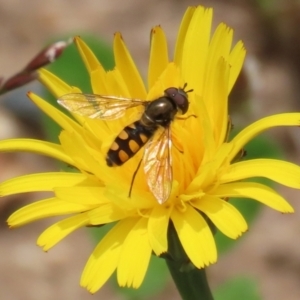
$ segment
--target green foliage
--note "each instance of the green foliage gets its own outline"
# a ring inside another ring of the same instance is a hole
[[[257,283],[252,279],[245,277],[243,278],[239,277],[241,278],[236,278],[232,280],[228,281],[217,289],[215,290],[214,295],[214,299],[217,300],[262,300],[258,292]]]

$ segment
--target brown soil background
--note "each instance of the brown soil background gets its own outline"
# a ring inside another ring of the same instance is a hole
[[[285,0],[265,1],[265,6],[258,6],[255,1],[240,0],[214,1],[159,0],[147,1],[130,0],[122,2],[113,1],[71,0],[62,1],[14,0],[0,0],[0,72],[5,78],[13,74],[26,64],[29,59],[41,49],[50,38],[67,33],[74,35],[78,32],[87,32],[99,35],[111,43],[114,32],[121,31],[126,42],[142,72],[146,75],[150,27],[160,24],[166,32],[172,49],[181,18],[187,6],[200,4],[214,8],[214,24],[223,21],[235,29],[235,39],[242,39],[245,43],[248,54],[244,73],[248,79],[248,84],[240,82],[232,99],[234,107],[233,119],[235,123],[247,125],[252,121],[269,114],[299,110],[300,40],[299,30],[300,20],[300,1]],[[84,230],[80,230],[70,236],[46,254],[35,245],[36,239],[40,232],[50,224],[48,221],[41,221],[16,230],[8,230],[5,221],[8,215],[17,208],[31,201],[42,199],[45,195],[29,195],[3,198],[0,203],[0,299],[32,300],[75,299],[123,299],[107,285],[94,297],[79,287],[79,278],[85,263],[94,246],[91,239]],[[278,187],[278,189],[295,208],[295,215],[283,215],[268,208],[264,208],[255,222],[235,249],[220,258],[217,264],[209,268],[209,278],[212,287],[216,287],[234,276],[251,275],[259,282],[260,292],[264,300],[300,300],[300,214],[299,191]],[[26,116],[7,105],[14,97],[27,102],[25,93],[32,85],[2,96],[0,104],[0,139],[11,137],[42,137],[39,128],[32,126],[28,120],[36,117],[35,111],[30,108]],[[0,180],[23,174],[55,170],[55,164],[49,159],[27,154],[0,154]],[[280,129],[271,131],[270,136],[281,143],[288,159],[294,162],[300,163],[300,142],[298,129]],[[171,281],[163,293],[154,299],[180,299]],[[246,94],[252,100],[246,105],[242,100]]]

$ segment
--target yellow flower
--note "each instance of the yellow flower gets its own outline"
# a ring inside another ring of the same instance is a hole
[[[272,189],[264,185],[249,181],[241,181],[254,177],[265,177],[292,188],[300,189],[300,168],[292,163],[271,159],[256,159],[238,162],[234,160],[246,143],[262,131],[275,126],[300,126],[300,114],[294,113],[275,115],[259,120],[243,130],[231,141],[227,141],[228,127],[228,96],[241,70],[245,55],[243,44],[239,42],[232,47],[233,30],[221,23],[211,37],[212,10],[201,7],[187,9],[181,23],[173,58],[169,59],[166,39],[162,27],[154,27],[151,33],[151,43],[147,89],[120,35],[116,34],[114,40],[115,69],[106,72],[86,44],[79,38],[74,39],[90,75],[93,92],[100,95],[110,95],[149,100],[160,98],[166,89],[172,87],[182,88],[186,82],[193,91],[188,93],[189,109],[183,119],[175,119],[171,125],[173,145],[172,149],[173,173],[172,191],[167,201],[161,205],[149,189],[146,176],[142,170],[138,171],[132,189],[131,197],[128,197],[132,177],[143,154],[143,149],[120,167],[109,167],[106,162],[106,155],[114,140],[124,127],[137,120],[138,108],[128,109],[123,117],[111,121],[88,118],[74,113],[75,121],[34,94],[28,94],[32,101],[62,127],[59,144],[27,139],[5,140],[0,142],[0,151],[28,151],[50,156],[78,168],[78,173],[54,172],[28,175],[8,180],[0,185],[1,196],[34,191],[53,191],[53,197],[26,206],[12,214],[8,220],[10,227],[16,227],[46,217],[71,214],[67,218],[54,224],[41,234],[36,243],[46,251],[76,229],[85,226],[97,226],[114,222],[114,226],[99,243],[88,260],[81,278],[81,285],[94,294],[116,270],[120,286],[139,287],[144,278],[152,252],[158,255],[168,252],[167,232],[169,223],[172,222],[185,252],[196,268],[202,268],[217,261],[217,253],[214,238],[210,228],[203,215],[207,216],[218,229],[229,237],[235,239],[247,230],[247,224],[239,211],[228,202],[228,198],[250,198],[261,202],[283,213],[293,212],[292,207]],[[40,70],[40,79],[53,93],[57,98],[70,93],[82,93],[79,89],[68,85],[46,70]]]

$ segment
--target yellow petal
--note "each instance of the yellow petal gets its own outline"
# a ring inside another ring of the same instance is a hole
[[[154,201],[153,195],[150,191],[143,189],[138,189],[133,186],[131,197],[128,197],[130,186],[130,181],[126,182],[123,178],[119,177],[107,183],[106,188],[105,196],[110,199],[111,202],[125,211],[131,211],[132,208],[134,212],[135,211],[146,210],[153,207],[153,199]],[[130,180],[131,180],[133,172],[130,172],[128,178]]]
[[[237,181],[248,178],[257,177],[263,177],[268,178],[274,181],[289,187],[300,189],[300,168],[299,166],[289,162],[271,159],[253,159],[251,160],[236,163],[230,166],[226,173],[221,176],[219,183],[225,183]]]
[[[28,95],[31,100],[45,113],[58,124],[62,128],[66,130],[71,132],[74,131],[82,132],[82,129],[79,124],[74,121],[69,117],[68,116],[57,109],[52,105],[33,93],[29,93]]]
[[[211,231],[208,225],[202,216],[193,208],[188,205],[187,204],[185,212],[180,212],[175,209],[172,211],[171,218],[177,233],[180,241],[186,253],[190,259],[193,264],[198,268],[202,268],[212,263],[216,262],[217,258],[217,254],[215,242]]]
[[[124,220],[117,223],[103,238],[97,246],[91,255],[83,271],[80,282],[81,286],[87,288],[91,293],[95,293],[108,279],[112,274],[116,268],[118,264],[119,258],[123,243],[128,233],[137,222],[137,218],[129,218]]]
[[[90,74],[91,83],[92,89],[94,94],[103,95],[109,95],[109,93],[107,87],[107,74],[103,68],[98,68],[97,70],[93,70]]]
[[[233,30],[223,23],[220,23],[213,34],[213,36],[211,39],[208,52],[207,63],[207,70],[208,72],[210,68],[215,68],[216,65],[218,61],[221,56],[225,61],[229,55],[232,43],[233,34]]]
[[[228,62],[230,66],[230,76],[228,88],[228,94],[229,94],[236,81],[241,70],[245,59],[246,53],[243,42],[239,41],[235,46],[230,54],[229,59],[228,57]]]
[[[161,27],[157,26],[151,30],[151,40],[150,55],[148,71],[148,89],[150,90],[161,74],[167,66],[169,61],[168,56],[168,49],[167,44],[166,37]]]
[[[279,126],[300,126],[300,113],[286,113],[284,114],[278,114],[263,118],[253,123],[244,129],[235,136],[230,143],[234,144],[234,148],[230,154],[229,159],[232,160],[243,147],[251,140],[256,136],[267,129]]]
[[[106,84],[109,96],[110,95],[115,95],[117,96],[122,95],[122,97],[132,98],[126,82],[119,69],[115,68],[114,70],[107,72],[106,77]],[[119,121],[122,121],[122,117],[121,120]]]
[[[50,199],[41,200],[37,202],[28,205],[18,210],[9,217],[7,221],[10,227],[17,227],[35,221],[48,217],[59,216],[67,214],[76,213],[80,213],[84,211],[90,207],[83,205],[85,204],[80,204],[64,202],[55,198],[48,198]]]
[[[190,22],[186,35],[183,52],[182,59],[182,67],[183,77],[189,85],[193,90],[201,96],[204,84],[204,68],[206,61],[211,32],[212,13],[212,9],[206,9],[200,6],[198,6],[195,11]]]
[[[105,181],[113,176],[113,172],[109,168],[106,163],[104,154],[99,160],[94,159],[97,158],[88,151],[92,150],[84,139],[82,135],[80,135],[75,132],[70,133],[70,132],[63,131],[59,136],[61,144],[65,151],[69,156],[73,158],[76,167],[82,170],[87,170],[91,173],[95,175],[100,181],[105,179]],[[99,150],[101,149],[99,146]]]
[[[74,163],[71,157],[70,157],[65,153],[60,145],[48,142],[38,140],[30,139],[12,139],[8,140],[4,140],[0,141],[0,152],[17,152],[21,151],[34,153],[44,155],[55,158],[66,163],[66,164],[73,165]]]
[[[165,252],[167,252],[168,246],[167,236],[167,232],[171,210],[171,208],[168,208],[164,206],[158,205],[156,205],[153,209],[149,218],[148,225],[148,231],[149,241],[154,252],[157,256]]]
[[[241,234],[247,230],[247,224],[245,220],[239,211],[233,206],[227,202],[215,196],[206,195],[202,198],[198,200],[191,203],[194,207],[198,209],[208,216],[218,229],[230,238],[235,239],[242,235]]]
[[[92,88],[94,93],[97,94],[103,95],[107,94],[106,81],[106,73],[100,62],[99,62],[97,58],[92,51],[83,40],[79,37],[75,37],[74,41],[78,49],[82,59],[90,75]]]
[[[156,99],[162,96],[164,90],[170,87],[178,87],[183,86],[181,80],[181,76],[179,68],[172,62],[167,64],[165,68],[158,78],[152,86],[148,93],[146,101],[147,100],[151,100]]]
[[[98,204],[99,207],[91,210],[88,214],[90,224],[93,225],[97,225],[110,223],[121,220],[122,219],[127,217],[126,212],[124,212],[124,210],[119,209],[117,206],[111,203],[107,203],[103,204]]]
[[[79,37],[78,36],[74,38],[74,41],[80,54],[83,61],[89,73],[102,67],[98,60],[94,54],[84,41]]]
[[[210,193],[219,197],[225,197],[250,198],[258,201],[274,209],[284,213],[290,213],[294,211],[290,204],[281,196],[274,190],[269,187],[262,184],[251,182],[239,182],[226,184],[221,185]]]
[[[152,250],[149,241],[147,231],[147,226],[148,218],[141,218],[131,230],[125,240],[123,245],[117,270],[117,276],[118,282],[120,286],[125,286],[129,287],[138,288],[141,284],[145,276],[150,260]]]
[[[68,187],[54,187],[54,191],[57,198],[62,200],[68,202],[83,204],[91,206],[97,206],[107,202],[109,201],[103,196],[104,192],[104,188],[100,185],[97,186],[72,186],[72,188]]]
[[[207,74],[206,78],[207,82],[206,81],[203,97],[210,119],[211,125],[213,129],[213,137],[217,146],[219,146],[224,142],[227,131],[228,115],[228,102],[227,95],[229,75],[229,66],[227,62],[221,57],[216,63],[210,70]]]
[[[88,223],[88,218],[86,214],[87,213],[81,213],[58,222],[47,228],[39,237],[37,241],[37,245],[43,248],[44,251],[47,251],[59,242],[68,235],[77,229],[87,225]]]
[[[45,69],[41,69],[38,71],[39,75],[39,79],[51,92],[52,93],[58,98],[63,95],[70,93],[79,93],[81,92],[79,88],[74,87],[70,86],[67,84],[62,80],[49,71]]]
[[[176,65],[181,66],[182,64],[183,48],[187,31],[190,24],[190,22],[196,9],[196,7],[190,7],[192,6],[188,7],[184,15],[180,25],[179,31],[176,42],[174,58],[174,63],[175,61]]]
[[[216,146],[213,133],[214,128],[210,118],[209,112],[204,102],[203,98],[198,96],[199,95],[195,95],[196,102],[195,105],[195,109],[194,111],[197,117],[197,123],[198,121],[200,126],[199,126],[205,134],[201,134],[199,138],[203,139],[202,143],[200,144],[202,147],[204,152],[204,156],[202,159],[202,164],[206,164],[206,161],[210,161],[212,156],[214,156],[216,151],[215,146]],[[193,139],[188,142],[193,143]],[[192,149],[196,147],[192,146],[191,149]],[[197,154],[193,156],[197,157]]]
[[[126,83],[129,90],[132,98],[146,99],[147,93],[143,81],[129,52],[120,34],[116,32],[114,40],[114,47],[115,61],[117,69],[121,72],[123,78]]]
[[[212,181],[214,181],[219,172],[222,165],[226,162],[228,155],[231,151],[233,145],[229,143],[224,143],[218,150],[213,157],[211,161],[205,164],[199,168],[196,175],[193,180],[188,187],[185,192],[187,196],[195,193],[196,195],[200,192],[204,190],[209,186],[210,186]],[[187,200],[187,198],[182,200]],[[193,198],[188,199],[194,199]]]
[[[15,194],[28,192],[49,191],[53,191],[55,187],[69,186],[68,187],[81,183],[88,178],[84,175],[78,173],[50,172],[48,173],[40,173],[21,176],[10,179],[1,183],[0,186],[0,195],[5,196]]]

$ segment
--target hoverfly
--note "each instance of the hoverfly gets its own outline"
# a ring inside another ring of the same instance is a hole
[[[110,120],[117,119],[123,116],[126,110],[138,106],[143,106],[144,110],[139,120],[124,128],[115,139],[107,153],[106,160],[108,166],[113,167],[122,165],[136,154],[143,146],[145,147],[143,157],[133,175],[129,192],[130,197],[134,179],[143,159],[144,166],[144,170],[149,188],[157,200],[160,204],[164,203],[169,197],[171,192],[173,175],[172,170],[171,148],[172,144],[170,126],[177,113],[184,114],[188,111],[189,105],[187,93],[194,90],[185,91],[186,83],[183,88],[170,87],[164,91],[164,95],[154,100],[149,101],[119,97],[110,95],[107,96],[103,95],[74,93],[64,95],[58,99],[58,103],[73,113],[83,116],[95,119]]]

